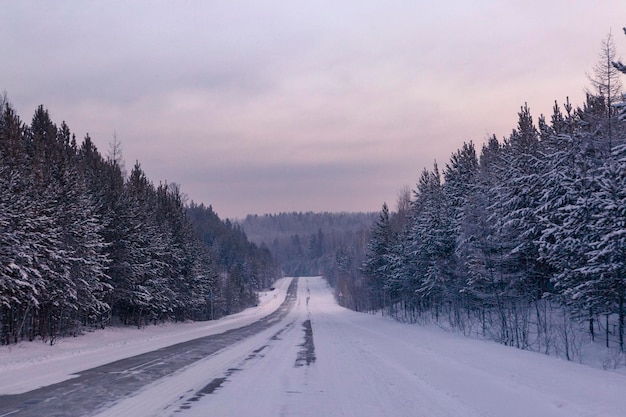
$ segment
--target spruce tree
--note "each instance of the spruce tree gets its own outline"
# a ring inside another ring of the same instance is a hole
[[[385,308],[389,305],[390,295],[388,292],[388,287],[390,268],[390,259],[391,249],[393,242],[393,233],[391,229],[389,208],[384,202],[379,218],[372,228],[370,240],[367,247],[368,253],[365,261],[362,267],[363,273],[367,277],[367,281],[371,298],[370,302],[373,309]]]

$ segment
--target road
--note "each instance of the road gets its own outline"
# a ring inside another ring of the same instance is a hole
[[[0,397],[0,417],[11,415],[42,416],[96,415],[100,417],[120,416],[199,417],[213,416],[296,417],[346,416],[351,417],[446,417],[529,417],[622,416],[626,406],[626,379],[624,375],[591,368],[534,353],[447,333],[438,328],[402,324],[377,316],[352,312],[337,305],[325,281],[320,278],[298,278],[294,283],[291,294],[278,312],[256,324],[234,331],[163,349],[86,372],[66,383],[31,392],[6,406],[7,396]]]
[[[338,416],[363,417],[405,416],[410,417],[429,416],[472,417],[485,416],[464,401],[421,378],[410,356],[418,355],[423,360],[429,362],[436,358],[440,362],[448,360],[432,352],[428,352],[389,332],[387,327],[406,329],[407,325],[377,321],[375,317],[346,310],[337,305],[325,281],[319,278],[300,278],[298,295],[294,310],[285,317],[283,327],[258,348],[259,353],[247,358],[223,373],[219,387],[208,386],[183,398],[171,409],[151,410],[151,415],[189,417],[220,416],[253,416],[258,417],[281,416],[305,417]],[[133,411],[144,409],[150,394],[146,393],[145,401]],[[130,411],[122,408],[115,411]]]
[[[184,342],[121,360],[78,373],[74,378],[17,395],[0,395],[0,416],[31,416],[36,417],[40,416],[79,417],[90,415],[136,393],[145,386],[168,376],[232,346],[279,323],[293,307],[297,289],[297,281],[293,280],[288,290],[286,298],[277,311],[249,325],[221,333]]]

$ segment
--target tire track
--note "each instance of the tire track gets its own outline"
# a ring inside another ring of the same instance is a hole
[[[267,329],[284,318],[295,304],[297,292],[297,280],[293,279],[289,287],[284,301],[276,311],[256,322],[243,327],[185,342],[114,362],[79,373],[75,378],[21,394],[0,396],[0,416],[25,417],[35,417],[45,415],[49,417],[79,417],[91,415],[106,408],[119,400],[131,396],[144,386],[218,352],[244,339]]]

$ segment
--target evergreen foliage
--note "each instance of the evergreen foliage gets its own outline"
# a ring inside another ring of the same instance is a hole
[[[98,327],[117,322],[139,326],[166,320],[204,320],[232,313],[257,302],[254,290],[269,286],[277,276],[277,269],[268,248],[258,248],[249,242],[241,229],[219,219],[210,209],[194,205],[186,207],[178,185],[163,183],[156,186],[147,178],[138,161],[126,179],[118,139],[109,158],[102,157],[88,135],[79,146],[65,123],[56,126],[43,106],[37,108],[30,124],[23,123],[3,95],[0,116],[0,344],[6,344],[41,338],[52,343],[60,336],[79,333],[83,328]]]
[[[364,248],[366,244],[365,236],[379,214],[375,213],[334,213],[292,212],[286,213],[259,215],[249,215],[238,223],[252,241],[269,249],[273,254],[285,274],[291,276],[329,275],[331,269],[335,268],[336,254],[337,250],[348,250],[348,247],[356,244]]]
[[[567,100],[562,108],[556,103],[549,121],[543,115],[535,122],[527,105],[520,109],[517,128],[500,142],[494,136],[488,140],[478,157],[471,142],[452,154],[441,179],[436,163],[432,170],[425,169],[419,178],[402,230],[392,230],[389,219],[395,215],[384,205],[378,222],[373,226],[362,269],[351,276],[353,282],[367,282],[360,303],[370,310],[379,310],[404,320],[435,320],[466,332],[474,331],[508,345],[550,353],[559,350],[568,360],[573,357],[572,323],[588,323],[591,339],[604,330],[607,347],[612,336],[624,352],[626,308],[626,123],[617,121],[616,112],[624,108],[614,104],[621,92],[615,69],[626,72],[622,63],[610,64],[615,54],[610,35],[603,44],[601,59],[591,79],[595,92],[588,92],[586,102],[576,110]],[[609,318],[615,323],[615,330],[609,328]],[[564,342],[556,343],[555,331]]]

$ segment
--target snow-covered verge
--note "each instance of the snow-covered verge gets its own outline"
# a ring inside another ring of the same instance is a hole
[[[149,385],[133,396],[122,400],[102,412],[99,417],[130,415],[137,417],[202,417],[207,415],[272,417],[276,416],[425,417],[620,417],[626,415],[626,377],[618,373],[600,370],[536,353],[449,333],[435,326],[420,326],[405,324],[383,317],[353,312],[338,306],[325,282],[320,278],[299,278],[298,297],[294,310],[274,328],[258,334],[222,352]],[[315,360],[305,365],[298,361],[308,338],[308,322],[310,327]]]
[[[261,416],[284,415],[311,416],[411,416],[540,417],[609,416],[626,416],[626,376],[614,372],[601,370],[543,355],[449,333],[435,326],[418,326],[399,323],[390,319],[352,312],[338,306],[322,279],[300,279],[298,308],[300,317],[293,329],[293,337],[286,332],[280,335],[287,343],[271,345],[263,351],[265,356],[233,376],[232,381],[177,415],[195,417],[215,413],[222,416],[252,415]],[[304,333],[300,325],[304,319],[311,319],[316,361],[308,367],[294,368],[293,363]],[[250,401],[235,401],[245,394]]]
[[[298,294],[293,309],[284,317],[268,328],[145,386],[130,396],[118,399],[99,410],[101,417],[128,415],[136,417],[199,417],[208,415],[272,417],[276,416],[429,417],[592,417],[623,417],[626,413],[626,376],[618,372],[606,371],[540,354],[447,332],[434,325],[422,326],[400,323],[390,318],[354,312],[338,306],[327,283],[319,277],[298,279]],[[7,375],[0,367],[0,384],[13,389],[25,383],[34,388],[31,378],[50,372],[61,380],[71,373],[66,367],[74,360],[85,366],[87,357],[102,355],[109,361],[119,355],[113,350],[126,348],[121,339],[108,348],[93,347],[93,356],[88,346],[72,351],[67,362],[61,353],[39,362],[32,358],[22,361],[22,367],[7,364]],[[155,349],[168,338],[186,339],[196,324],[161,326],[160,334],[147,343],[148,348]],[[289,281],[279,283],[276,300],[269,294],[258,309],[248,310],[230,322],[241,324],[253,320],[259,309],[273,310],[283,298]],[[125,338],[128,345],[141,345],[147,328]],[[197,332],[202,335],[215,330],[205,329]],[[306,361],[301,360],[304,350],[308,356]],[[3,352],[0,360],[3,364],[7,352]]]
[[[405,417],[620,417],[626,415],[626,376],[617,373],[601,370],[539,354],[447,332],[436,326],[419,326],[400,323],[387,318],[352,312],[338,306],[325,282],[318,278],[300,278],[296,307],[277,336],[268,339],[256,349],[257,354],[227,364],[234,373],[215,373],[219,366],[207,360],[203,371],[193,367],[156,384],[104,413],[106,417],[116,415],[201,417],[206,415],[271,417],[280,415],[306,417],[332,416],[371,417],[388,416]],[[308,365],[298,365],[298,358],[306,341],[306,323],[310,320],[316,360]],[[204,394],[200,391],[183,391],[193,380],[198,387],[220,376],[226,378],[216,391]],[[168,407],[154,405],[155,398],[172,397],[177,391],[184,399]]]
[[[543,318],[539,332],[536,319],[527,314],[521,327],[528,344],[521,349],[539,353],[590,366],[595,368],[615,371],[626,375],[626,353],[620,352],[617,315],[605,316],[600,320],[594,320],[595,337],[593,341],[590,334],[588,321],[575,320],[565,308],[548,300],[541,300],[536,303],[541,307]],[[375,314],[393,319],[403,323],[418,323],[423,327],[431,326],[438,327],[448,332],[462,334],[470,338],[490,341],[501,344],[506,344],[502,338],[503,332],[500,323],[489,322],[486,327],[477,316],[462,318],[462,326],[451,324],[447,314],[441,314],[437,321],[433,312],[427,312],[419,316],[403,312],[401,306],[392,306],[384,310],[379,310]],[[520,312],[529,306],[521,306]],[[515,346],[511,338],[509,346]],[[607,348],[607,336],[609,341]]]
[[[168,323],[160,325],[148,326],[138,329],[134,327],[112,327],[87,333],[77,337],[61,338],[52,346],[41,341],[21,342],[15,345],[0,346],[0,395],[21,393],[69,379],[75,373],[121,359],[189,340],[222,332],[247,325],[274,312],[284,300],[291,278],[283,278],[275,283],[275,290],[259,293],[260,302],[257,307],[249,308],[241,312],[215,321],[179,323]]]

